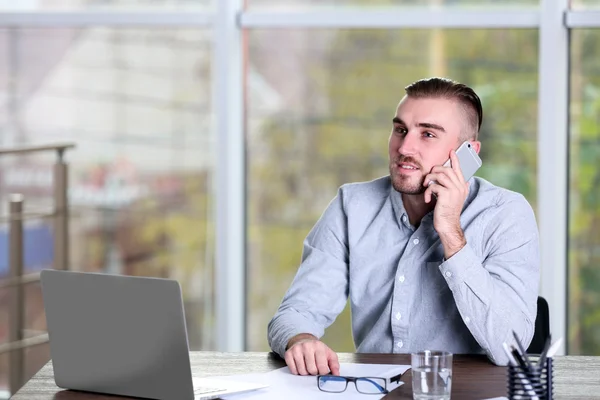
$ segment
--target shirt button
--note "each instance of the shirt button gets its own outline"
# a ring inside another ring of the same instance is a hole
[[[449,278],[450,276],[451,278],[452,274],[450,271],[446,271],[445,274],[445,276]]]
[[[466,323],[469,323],[470,322],[470,318],[468,317],[466,317],[465,320]]]
[[[418,239],[414,239],[413,242],[416,246],[417,245],[419,244],[419,239],[417,238]]]
[[[398,348],[402,348],[403,347],[403,343],[404,342],[401,341],[397,342],[397,346]]]
[[[405,277],[403,275],[398,278],[400,283],[403,283],[405,281]]]
[[[407,220],[407,216],[405,215],[404,214],[402,218],[405,223]]]
[[[401,318],[401,314],[399,311],[396,315],[397,320],[400,320]]]

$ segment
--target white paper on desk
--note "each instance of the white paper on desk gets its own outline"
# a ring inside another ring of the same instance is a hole
[[[279,400],[283,398],[287,400],[324,399],[340,398],[349,399],[366,399],[373,400],[381,398],[385,395],[367,395],[358,393],[354,384],[350,382],[345,392],[341,393],[327,393],[319,390],[317,384],[317,378],[313,376],[300,376],[291,374],[287,366],[267,373],[228,376],[222,377],[212,377],[206,379],[214,379],[265,384],[267,388],[246,393],[229,395],[222,398],[236,400],[257,398],[264,399],[275,399]],[[340,363],[340,375],[357,377],[364,376],[389,378],[398,374],[403,373],[410,369],[410,365],[363,364],[349,363]],[[402,381],[398,384],[388,384],[388,390],[392,391],[404,383]]]

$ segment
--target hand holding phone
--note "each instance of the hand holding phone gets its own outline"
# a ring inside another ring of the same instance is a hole
[[[459,147],[456,151],[456,155],[458,159],[461,171],[465,182],[469,180],[481,166],[482,162],[476,151],[472,147],[470,141],[464,141]],[[451,167],[451,160],[449,159],[442,165],[445,167]],[[427,186],[430,186],[431,184],[438,183],[435,181],[430,181]]]
[[[433,167],[431,172],[425,177],[426,181],[431,180],[437,184],[425,183],[428,187],[424,193],[424,200],[427,204],[436,198],[433,220],[433,225],[439,236],[444,249],[444,256],[447,260],[465,246],[466,242],[461,226],[460,218],[464,204],[469,192],[467,182],[482,164],[481,160],[472,146],[470,142],[464,142],[455,152],[451,153],[450,158],[443,166]],[[453,161],[460,165],[460,173],[459,175],[457,165],[451,165]],[[436,180],[443,182],[438,185]]]
[[[482,162],[476,151],[472,147],[470,141],[464,141],[461,145],[456,151],[461,171],[463,175],[465,181],[468,181],[482,165]],[[443,166],[447,167],[451,167],[451,161],[449,158]]]

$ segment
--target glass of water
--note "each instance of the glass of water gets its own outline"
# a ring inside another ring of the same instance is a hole
[[[452,353],[440,351],[434,351],[427,350],[420,352],[411,354],[412,379],[414,400],[450,400],[451,394],[452,370]]]

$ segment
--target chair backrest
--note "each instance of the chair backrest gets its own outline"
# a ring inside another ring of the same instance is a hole
[[[537,302],[537,312],[534,335],[531,343],[527,350],[528,354],[540,354],[543,350],[546,340],[550,335],[549,312],[549,307],[547,301],[543,297],[539,296]]]

